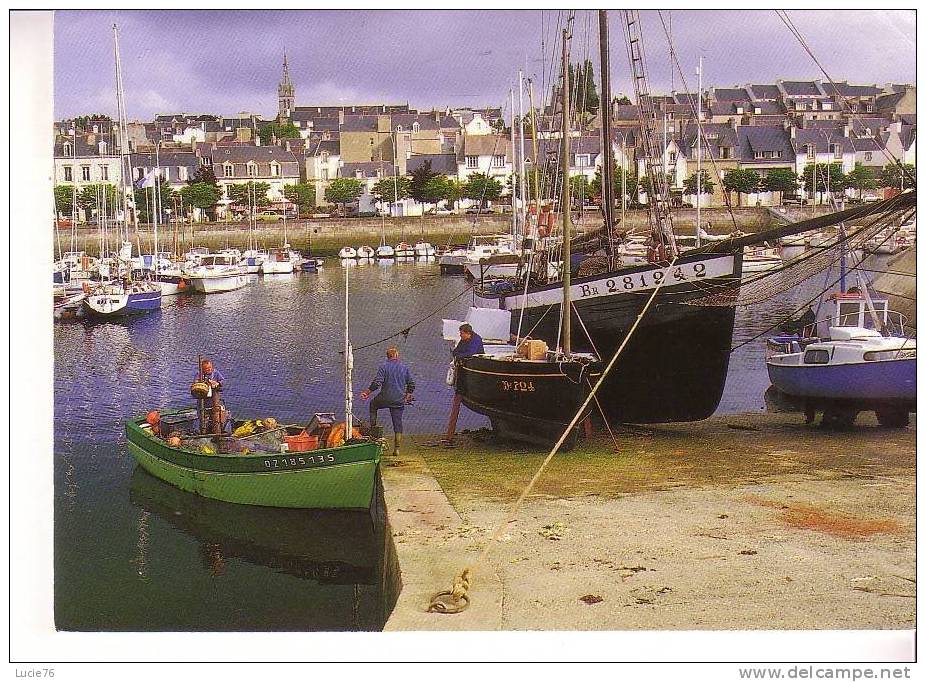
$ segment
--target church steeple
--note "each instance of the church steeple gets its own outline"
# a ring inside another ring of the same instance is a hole
[[[278,119],[289,118],[295,106],[294,86],[290,78],[287,54],[284,51],[283,60],[283,70],[282,79],[278,86]]]

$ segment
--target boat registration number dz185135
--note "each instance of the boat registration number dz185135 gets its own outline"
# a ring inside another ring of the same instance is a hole
[[[335,455],[330,454],[324,454],[273,458],[264,460],[265,468],[272,469],[296,468],[316,464],[331,463],[335,462]]]

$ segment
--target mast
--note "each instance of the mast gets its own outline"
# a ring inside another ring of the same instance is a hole
[[[519,143],[518,166],[519,193],[521,201],[520,214],[520,233],[522,237],[526,236],[527,226],[527,186],[525,174],[524,153],[525,142],[524,131],[523,73],[520,69],[519,72],[519,94],[518,98],[519,120]]]
[[[121,65],[117,25],[113,24],[117,105],[117,113],[119,121],[120,137],[120,180],[123,202],[123,213],[122,226],[124,230],[124,235],[120,232],[120,238],[124,240],[128,238],[128,220],[129,190],[126,180],[131,178],[131,165],[128,147],[127,128],[127,123]],[[138,216],[133,204],[133,220],[137,235],[138,229]]]
[[[562,31],[562,78],[563,82],[562,93],[562,151],[560,164],[563,177],[563,185],[560,199],[563,218],[562,276],[563,288],[562,319],[562,339],[563,353],[568,359],[571,355],[571,243],[571,218],[570,214],[571,192],[569,177],[570,158],[569,153],[570,105],[569,99],[570,93],[569,72],[568,29]]]
[[[614,160],[612,145],[610,75],[608,21],[607,10],[599,10],[598,15],[599,28],[600,74],[601,89],[599,111],[601,119],[603,162],[601,177],[601,206],[609,256],[613,256],[612,231],[614,224],[614,186],[613,182]]]
[[[161,195],[160,191],[161,177],[161,171],[159,163],[159,141],[156,145],[156,165],[155,178],[154,201],[154,206],[153,245],[154,243],[153,256],[154,280],[158,280],[158,253],[159,249],[158,238],[158,231],[161,208]]]
[[[533,194],[535,201],[537,215],[539,218],[540,190],[540,185],[538,155],[537,122],[537,116],[534,103],[533,90],[533,81],[528,78],[528,88],[529,104],[531,115],[531,125],[532,157],[533,161],[532,166],[531,178],[533,186]]]
[[[518,232],[518,222],[517,197],[519,185],[517,180],[518,174],[517,170],[516,155],[517,149],[515,136],[514,113],[514,101],[513,88],[509,88],[509,94],[510,108],[512,119],[512,123],[510,132],[512,173],[511,180],[512,239]]]
[[[696,182],[697,192],[696,205],[697,209],[696,218],[696,248],[701,246],[701,202],[702,198],[701,189],[701,162],[702,164],[701,133],[702,101],[702,57],[699,56],[699,63],[697,71],[698,79],[698,91],[697,95],[698,99],[697,118],[697,171]]]
[[[352,407],[353,403],[352,388],[352,368],[353,364],[352,349],[349,338],[349,277],[350,267],[345,267],[345,307],[344,348],[344,369],[345,391],[345,441],[351,438],[353,429],[352,420]]]

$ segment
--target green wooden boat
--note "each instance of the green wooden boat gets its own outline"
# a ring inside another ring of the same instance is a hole
[[[143,468],[156,477],[187,491],[206,497],[233,503],[273,507],[325,509],[369,509],[373,498],[377,471],[383,448],[378,441],[354,439],[339,447],[325,448],[303,452],[262,452],[205,454],[191,447],[173,447],[144,427],[145,417],[126,421],[127,450]]]

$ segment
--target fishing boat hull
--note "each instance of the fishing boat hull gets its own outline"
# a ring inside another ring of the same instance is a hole
[[[787,365],[770,362],[766,364],[771,383],[784,394],[798,397],[853,401],[876,406],[901,406],[914,407],[916,398],[916,358],[894,360],[826,365]]]
[[[189,280],[190,284],[194,292],[207,294],[212,293],[218,293],[236,290],[246,286],[248,282],[248,278],[246,274],[240,273],[239,274],[204,276],[190,275]]]
[[[89,315],[102,318],[113,317],[119,317],[150,312],[161,308],[162,293],[159,287],[152,286],[136,292],[106,293],[108,292],[88,294],[84,300],[84,304]]]
[[[169,446],[166,442],[150,435],[141,426],[143,419],[126,421],[127,449],[139,465],[154,476],[188,492],[231,503],[271,507],[326,509],[369,509],[375,488],[377,468],[382,454],[382,446],[374,442],[349,443],[340,447],[301,452],[234,454],[206,454]]]
[[[525,441],[542,443],[555,442],[563,433],[585,400],[601,373],[599,363],[584,364],[557,362],[520,362],[483,356],[472,356],[460,359],[456,371],[456,389],[464,405],[470,410],[489,417],[494,429],[503,436]],[[588,405],[579,417],[578,425],[589,415],[592,405]]]
[[[574,279],[571,289],[572,307],[573,349],[596,354],[607,361],[620,347],[659,281],[668,277],[603,383],[598,396],[605,417],[611,422],[650,423],[694,421],[708,418],[717,408],[725,386],[735,314],[733,305],[692,305],[707,293],[736,287],[742,275],[742,255],[738,254],[703,254],[680,258],[672,269],[646,264],[604,274]],[[544,340],[552,347],[556,346],[563,286],[556,284],[532,289],[526,299],[522,294],[503,297],[500,305],[512,311],[511,333],[530,329],[530,336]]]

